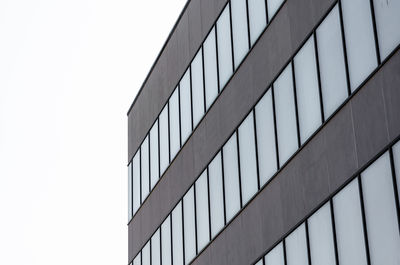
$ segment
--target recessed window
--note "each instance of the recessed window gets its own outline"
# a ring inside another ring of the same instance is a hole
[[[204,72],[205,84],[206,106],[207,111],[211,105],[214,101],[218,94],[218,77],[216,48],[216,44],[215,27],[213,27],[208,36],[205,40],[203,44],[204,54]]]
[[[180,82],[179,88],[180,90],[180,106],[181,128],[181,141],[182,145],[184,144],[191,133],[192,132],[191,103],[191,96],[190,73],[190,69],[188,69],[185,73]]]
[[[224,219],[224,215],[223,192],[222,169],[221,160],[221,156],[220,151],[211,162],[208,167],[209,173],[209,179],[210,201],[210,206],[211,228],[211,234],[212,238],[225,226]]]
[[[397,189],[399,198],[400,198],[400,142],[398,142],[393,148],[393,152],[395,171],[397,185]]]
[[[281,241],[278,245],[273,248],[270,252],[265,255],[265,264],[270,265],[285,265],[284,256],[283,245]]]
[[[143,248],[142,251],[142,265],[149,265],[151,264],[150,255],[150,242],[149,240]]]
[[[196,127],[199,122],[204,115],[205,111],[204,96],[203,73],[203,68],[202,49],[200,49],[194,58],[191,64],[192,82],[192,99],[193,107],[193,127]]]
[[[171,222],[170,215],[169,215],[162,224],[161,227],[161,252],[162,264],[165,265],[171,265],[172,263],[171,250]]]
[[[175,156],[179,150],[180,148],[180,139],[179,110],[179,88],[177,87],[174,91],[169,100],[169,117],[170,139],[169,137],[170,143],[170,160],[172,161]]]
[[[290,234],[289,234],[285,240],[286,251],[287,265],[308,265],[309,263],[308,259],[307,244],[306,235],[305,224],[303,223]]]
[[[230,18],[229,5],[228,3],[224,10],[218,19],[216,24],[217,30],[218,65],[219,75],[219,81],[220,89],[222,90],[228,80],[231,76],[233,72],[232,61],[232,52],[231,39]]]
[[[253,45],[267,25],[266,13],[265,0],[248,0],[249,20],[250,35],[251,45]]]
[[[160,265],[161,260],[160,251],[160,229],[158,229],[154,234],[151,239],[151,264],[154,265]]]
[[[133,265],[142,265],[141,260],[141,252],[139,252],[133,261]]]
[[[231,3],[232,17],[232,37],[233,41],[234,61],[235,70],[242,61],[245,56],[248,52],[249,48],[248,34],[247,21],[247,15],[246,0],[231,0],[230,5]]]
[[[276,13],[277,11],[284,1],[285,0],[268,0],[267,2],[268,16],[268,20],[271,21],[271,20]]]
[[[196,255],[196,247],[195,220],[194,191],[194,187],[192,186],[183,198],[184,228],[184,238],[185,264],[189,264],[189,263]]]
[[[139,149],[133,158],[131,164],[132,162],[132,193],[133,199],[132,197],[133,203],[132,201],[133,207],[133,213],[134,215],[139,208],[141,204],[140,185],[140,149]]]
[[[177,206],[176,206],[172,212],[172,244],[173,264],[176,265],[182,265],[184,264],[183,255],[183,241],[182,220],[182,202],[180,201]]]
[[[147,135],[141,146],[141,177],[142,197],[141,195],[142,202],[146,199],[149,193],[150,185],[149,180],[150,182],[149,168],[150,164],[149,163],[149,142],[148,137]]]
[[[169,142],[168,115],[168,105],[167,103],[161,112],[159,118],[159,130],[160,136],[159,134],[160,142],[160,175],[162,175],[168,166],[169,164]]]
[[[158,120],[156,120],[150,131],[150,169],[151,179],[150,177],[151,185],[151,189],[153,189],[159,178],[159,151],[158,147],[159,143],[158,136]]]
[[[132,163],[129,163],[128,168],[128,223],[132,217],[133,214],[132,209]]]
[[[209,222],[209,211],[208,204],[209,206],[208,195],[208,187],[207,170],[205,170],[200,176],[197,180],[195,184],[196,198],[196,214],[197,236],[198,250],[201,251],[206,245],[210,241]]]

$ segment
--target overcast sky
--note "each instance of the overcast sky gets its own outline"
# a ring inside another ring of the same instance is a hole
[[[0,264],[10,265],[99,264],[127,264],[127,111],[143,81],[187,0],[0,0]]]

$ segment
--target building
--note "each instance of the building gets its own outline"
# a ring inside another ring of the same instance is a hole
[[[190,0],[186,5],[128,113],[129,229],[129,250],[128,263],[145,265],[216,264],[242,265],[247,264],[287,265],[318,264],[377,264],[400,265],[399,201],[400,181],[400,95],[400,0]]]

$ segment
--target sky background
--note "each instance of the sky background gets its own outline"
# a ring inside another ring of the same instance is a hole
[[[0,264],[10,265],[99,264],[127,264],[127,111],[185,4],[186,0],[7,0],[0,0]]]

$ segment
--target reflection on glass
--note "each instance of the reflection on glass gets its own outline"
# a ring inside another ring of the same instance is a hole
[[[222,13],[217,21],[216,25],[217,29],[217,34],[218,56],[219,81],[221,91],[223,89],[226,83],[231,76],[233,72],[232,61],[231,33],[230,28],[230,24],[229,3]]]
[[[189,68],[181,79],[179,88],[180,90],[180,103],[181,125],[181,141],[182,145],[183,145],[191,133],[192,131],[191,109],[191,105],[190,72],[190,68]]]
[[[331,217],[330,203],[328,202],[315,213],[308,219],[308,226],[310,247],[311,259],[311,264],[337,265],[336,264],[333,233]]]
[[[209,231],[209,219],[208,196],[208,189],[207,170],[205,170],[198,179],[195,184],[196,198],[196,214],[197,236],[198,250],[201,251],[210,240]]]
[[[180,148],[180,139],[179,118],[179,91],[178,86],[174,91],[169,100],[169,115],[170,137],[170,154],[171,162],[179,150]]]
[[[256,118],[257,142],[258,160],[260,179],[260,184],[261,186],[267,182],[277,170],[276,152],[275,139],[275,134],[273,113],[272,94],[270,87],[267,92],[261,99],[257,104],[255,108]]]
[[[158,229],[154,234],[151,239],[151,264],[154,265],[160,265],[161,260],[160,251],[160,229]]]
[[[171,220],[169,215],[162,224],[161,227],[161,252],[162,264],[165,265],[172,265],[171,258]]]
[[[231,0],[232,20],[232,31],[234,58],[235,70],[243,59],[247,53],[249,49],[247,22],[247,17],[246,0]]]
[[[344,55],[343,50],[342,39],[339,16],[338,6],[336,5],[318,28],[316,32],[319,62],[320,68],[321,86],[324,110],[325,117],[328,118],[348,96],[346,79]]]
[[[239,127],[238,131],[239,141],[240,170],[241,182],[242,194],[243,206],[247,203],[258,190],[258,180],[257,171],[255,143],[254,124],[253,112],[251,112],[245,119]]]
[[[226,143],[223,148],[223,156],[224,178],[225,196],[226,218],[228,222],[240,209],[240,195],[239,180],[238,163],[237,142],[237,138],[235,132]]]
[[[172,212],[172,244],[173,264],[176,265],[182,265],[184,264],[183,257],[183,242],[182,221],[182,202],[180,201],[177,206],[176,206]]]
[[[296,86],[296,93],[298,110],[300,135],[301,143],[304,143],[321,124],[322,122],[319,93],[318,80],[315,51],[314,46],[314,36],[311,36],[294,58],[294,63]]]
[[[145,200],[149,193],[149,180],[150,182],[149,175],[149,146],[148,135],[147,135],[141,146],[141,182],[142,194],[141,199],[142,197],[142,202]]]
[[[362,221],[361,208],[358,184],[358,180],[355,179],[336,195],[333,199],[335,225],[339,264],[344,265],[365,265],[367,264],[365,247],[363,225]]]
[[[284,259],[283,246],[282,242],[281,242],[271,250],[265,257],[265,264],[270,265],[285,265]]]
[[[354,91],[377,66],[377,60],[375,47],[375,43],[370,6],[370,0],[345,0],[341,2],[342,6],[344,30],[346,43],[347,55],[350,78],[351,90]]]
[[[305,225],[304,223],[294,230],[290,235],[286,237],[285,241],[286,251],[287,265],[308,265],[309,263],[308,258],[307,247],[306,234]]]
[[[196,242],[195,225],[195,221],[194,190],[193,185],[183,198],[184,228],[184,238],[185,264],[187,264],[195,257],[196,253]]]
[[[400,261],[400,239],[398,222],[391,170],[389,153],[387,152],[371,165],[361,174],[363,195],[365,208],[366,228],[368,236],[369,249],[371,264],[375,264],[398,265]]]
[[[199,122],[203,116],[205,112],[204,107],[204,98],[203,75],[203,68],[202,51],[201,47],[200,49],[194,58],[191,64],[192,78],[192,94],[193,102],[192,100],[193,106],[193,127],[196,127]]]
[[[253,45],[267,25],[266,15],[265,0],[248,0],[249,23],[251,45]]]
[[[203,44],[204,54],[204,70],[205,86],[206,106],[207,111],[211,105],[214,101],[218,94],[217,60],[216,51],[216,43],[215,28],[214,26],[206,39]]]
[[[133,215],[139,208],[141,203],[140,186],[140,149],[139,149],[133,158],[131,163],[132,163],[132,189],[133,203],[132,201],[133,207]]]
[[[159,178],[159,166],[158,155],[159,157],[158,150],[158,121],[157,119],[150,131],[150,168],[151,180],[150,178],[151,184],[151,189],[154,187],[157,182]]]
[[[223,228],[224,224],[224,215],[223,192],[222,173],[221,156],[220,151],[211,162],[208,167],[209,171],[210,206],[211,226],[211,234],[212,238]]]
[[[167,103],[161,112],[159,118],[159,130],[160,136],[159,134],[160,142],[160,175],[162,175],[168,166],[169,164],[169,141],[168,120],[168,105]]]
[[[381,59],[385,59],[400,42],[400,32],[398,27],[400,24],[400,15],[399,17],[400,9],[400,1],[396,0],[373,0],[373,3],[375,12],[376,22],[378,37]]]
[[[289,64],[280,75],[277,79],[274,84],[274,95],[276,111],[277,136],[278,140],[279,159],[280,165],[283,165],[288,159],[298,148],[297,135],[296,115],[295,111],[294,94],[293,88],[292,69],[291,64]]]

